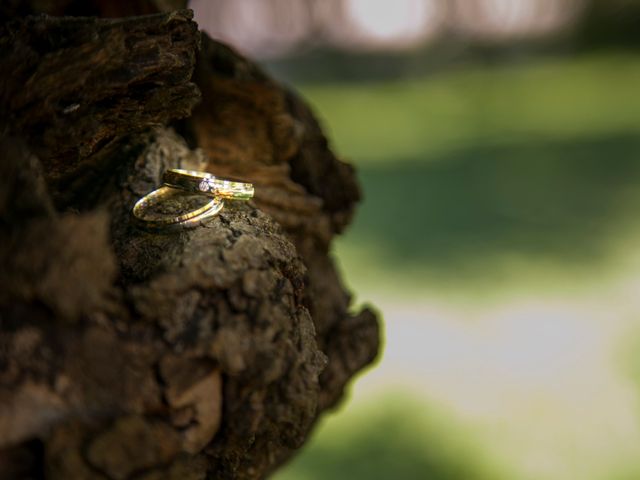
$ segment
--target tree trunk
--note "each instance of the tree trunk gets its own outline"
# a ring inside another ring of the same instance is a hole
[[[199,33],[189,10],[160,11],[182,6],[180,1],[12,1],[0,8],[1,127],[0,150],[0,259],[0,478],[103,479],[255,479],[265,477],[302,445],[319,415],[338,401],[349,379],[375,358],[378,348],[378,322],[372,310],[349,313],[350,301],[329,254],[331,239],[347,225],[360,195],[353,168],[334,157],[318,124],[305,103],[230,48]],[[129,219],[133,202],[160,184],[165,168],[199,169],[249,180],[257,187],[252,203],[227,202],[222,214],[201,227],[178,233],[152,233],[138,229]],[[88,14],[106,16],[158,13],[127,18],[20,16],[35,13],[35,5],[57,15]]]

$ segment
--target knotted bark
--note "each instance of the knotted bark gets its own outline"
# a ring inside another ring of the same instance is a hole
[[[3,267],[0,281],[0,478],[105,479],[262,479],[302,445],[319,415],[338,401],[350,378],[375,358],[378,347],[378,323],[372,310],[350,313],[350,301],[329,254],[332,238],[347,226],[360,195],[353,168],[335,158],[315,118],[305,103],[232,49],[199,33],[189,10],[116,20],[43,16],[15,17],[1,28],[0,63],[3,72],[0,88],[2,138],[0,142],[0,253]],[[200,228],[169,234],[142,231],[131,222],[130,209],[135,200],[160,184],[163,170],[176,167],[203,170],[245,179],[256,184],[256,199],[248,203],[227,202],[221,215]],[[56,13],[77,13],[73,2],[50,2]],[[29,2],[11,2],[2,13],[6,15],[32,8]],[[129,2],[152,11],[157,2]],[[99,14],[102,2],[88,2]]]

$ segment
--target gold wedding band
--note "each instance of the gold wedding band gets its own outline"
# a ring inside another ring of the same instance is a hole
[[[180,215],[166,215],[150,214],[149,211],[155,206],[173,196],[177,193],[184,193],[180,190],[169,186],[163,186],[146,195],[136,202],[132,210],[132,214],[140,224],[148,228],[165,230],[186,229],[192,228],[199,225],[204,221],[218,214],[222,209],[224,205],[223,200],[218,197],[213,197],[203,206]]]
[[[203,194],[215,197],[221,197],[236,200],[248,200],[252,198],[254,194],[254,186],[250,183],[241,182],[217,178],[211,174],[206,172],[178,169],[171,169],[166,171],[163,177],[164,184],[168,186],[185,190],[189,192]]]

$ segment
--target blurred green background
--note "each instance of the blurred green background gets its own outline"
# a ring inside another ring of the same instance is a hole
[[[620,0],[475,0],[447,2],[421,0],[396,2],[332,0],[328,14],[323,2],[250,2],[259,21],[242,25],[248,11],[221,0],[216,4],[239,22],[235,29],[214,21],[202,2],[192,2],[201,25],[260,59],[272,73],[301,92],[319,115],[337,153],[357,166],[365,197],[348,232],[334,244],[335,257],[358,304],[370,302],[380,308],[385,320],[385,349],[380,362],[356,380],[348,397],[335,414],[325,416],[301,453],[273,477],[278,480],[401,479],[466,480],[535,479],[628,480],[640,478],[640,54],[640,3]],[[439,16],[436,23],[411,23],[416,14]],[[443,10],[415,10],[421,4],[450,5]],[[409,42],[406,33],[434,30]],[[411,15],[397,17],[398,10],[409,5]],[[293,27],[308,23],[306,34]],[[360,28],[366,35],[345,35]],[[550,21],[552,11],[565,17]]]
[[[364,376],[380,376],[316,434],[314,441],[277,479],[371,478],[376,479],[523,479],[640,479],[639,412],[634,387],[640,375],[627,368],[638,362],[640,350],[627,347],[627,335],[638,335],[640,315],[640,218],[640,57],[631,54],[598,52],[570,58],[538,58],[518,65],[470,66],[417,79],[362,85],[355,84],[301,85],[301,90],[321,114],[339,152],[358,164],[365,199],[349,232],[336,243],[335,254],[358,299],[381,305],[392,344],[380,367]],[[493,389],[500,391],[482,400],[479,414],[463,400]],[[461,350],[459,346],[491,334],[496,342]],[[458,325],[458,335],[440,332],[447,322]],[[390,356],[402,358],[404,348],[415,352],[384,368]],[[447,382],[472,383],[468,389],[451,388]],[[436,427],[421,416],[425,414],[441,417]],[[421,349],[444,349],[442,355],[421,354]],[[484,357],[499,357],[485,366]],[[398,398],[413,399],[408,407]],[[585,403],[583,395],[597,396]],[[370,408],[365,417],[359,409]]]
[[[522,264],[507,273],[514,256],[537,267],[541,261],[575,276],[584,267],[602,267],[601,261],[610,261],[621,229],[634,226],[640,191],[640,57],[616,54],[596,54],[561,60],[538,59],[523,64],[492,67],[473,66],[423,78],[369,85],[301,85],[301,91],[321,115],[339,153],[357,164],[366,198],[349,233],[338,241],[337,253],[352,284],[363,288],[380,286],[385,278],[384,287],[421,294],[426,288],[467,288],[466,284],[499,280],[507,274],[524,275]]]

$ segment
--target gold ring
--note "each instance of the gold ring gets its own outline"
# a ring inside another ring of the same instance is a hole
[[[164,173],[163,180],[166,185],[191,192],[237,200],[248,200],[252,198],[254,194],[254,186],[250,183],[241,182],[217,178],[211,174],[206,172],[178,169],[169,169]]]
[[[146,195],[136,202],[132,210],[132,214],[136,220],[146,227],[154,229],[160,229],[167,230],[192,228],[202,223],[203,221],[216,215],[221,211],[224,205],[223,200],[218,197],[213,197],[204,205],[196,209],[180,215],[166,215],[150,214],[148,210],[177,193],[183,193],[181,190],[167,186],[163,186]]]

